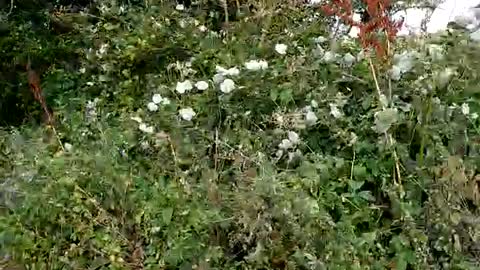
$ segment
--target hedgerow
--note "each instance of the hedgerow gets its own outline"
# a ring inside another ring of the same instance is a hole
[[[42,80],[41,87],[55,118],[54,128],[37,120],[41,110],[30,96],[24,70],[13,70],[19,83],[15,87],[7,81],[2,83],[9,98],[16,89],[26,102],[15,109],[26,117],[5,117],[0,138],[0,210],[0,251],[5,267],[23,266],[27,269],[475,269],[479,268],[479,168],[478,72],[479,46],[462,33],[452,31],[424,37],[401,37],[376,44],[384,49],[380,55],[369,49],[369,42],[332,35],[324,8],[291,4],[257,5],[251,10],[244,8],[217,32],[206,10],[153,0],[144,5],[111,1],[98,2],[94,21],[83,13],[59,12],[56,18],[70,22],[75,32],[32,38],[36,30],[28,23],[17,25],[2,42],[3,51],[22,41],[26,50],[8,52],[10,64],[19,66],[30,58]]]

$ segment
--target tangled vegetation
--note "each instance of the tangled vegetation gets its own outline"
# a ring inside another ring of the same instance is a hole
[[[28,10],[34,0],[18,4],[12,12],[0,1],[1,88],[6,90],[0,94],[0,269],[206,269],[480,269],[480,155],[479,88],[480,47],[461,32],[451,31],[425,37],[397,37],[395,43],[384,41],[385,59],[364,51],[359,40],[330,35],[330,19],[319,7],[272,1],[251,4],[233,0],[233,6],[199,6],[159,1],[124,1],[104,0],[63,9],[54,4],[44,14]],[[41,88],[55,121],[47,125],[42,119],[45,110],[34,99],[25,67],[29,60],[41,80]]]

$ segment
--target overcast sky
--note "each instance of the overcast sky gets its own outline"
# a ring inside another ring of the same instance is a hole
[[[435,32],[439,30],[445,29],[449,21],[452,21],[456,16],[468,13],[470,8],[475,6],[479,4],[480,0],[447,0],[437,8],[433,14],[430,22],[428,26],[428,32]],[[405,23],[407,27],[418,28],[420,25],[421,20],[424,16],[424,12],[420,10],[409,10],[407,14]]]

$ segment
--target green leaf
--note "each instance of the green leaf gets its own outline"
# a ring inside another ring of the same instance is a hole
[[[292,94],[292,90],[290,89],[285,89],[281,91],[279,97],[281,103],[286,104],[291,101],[293,97]]]
[[[278,89],[272,89],[270,92],[270,99],[271,97],[272,101],[276,101],[279,95],[278,91],[276,90]]]
[[[304,161],[301,166],[297,169],[300,175],[305,178],[314,178],[318,177],[318,175],[317,170],[315,165],[307,161]]]
[[[394,124],[398,121],[399,117],[399,115],[397,109],[392,108],[388,108],[384,110],[376,113],[375,116],[375,127],[374,129],[379,133],[384,133]]]
[[[173,213],[173,208],[169,208],[171,207],[163,209],[162,214],[163,221],[164,221],[166,225],[170,225],[169,224],[171,221]]]
[[[358,179],[362,179],[362,180],[366,178],[367,176],[367,171],[365,167],[360,165],[355,165],[353,169],[353,175],[358,181]]]
[[[353,191],[355,191],[359,189],[363,186],[364,182],[362,181],[357,181],[351,180],[353,181],[349,181],[348,183],[350,187]]]
[[[358,193],[358,196],[361,197],[361,198],[366,200],[372,202],[376,200],[374,196],[372,195],[370,191],[362,191]]]

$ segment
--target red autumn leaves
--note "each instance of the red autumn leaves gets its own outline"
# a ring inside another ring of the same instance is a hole
[[[330,3],[322,6],[321,8],[327,16],[338,16],[346,25],[358,27],[359,31],[358,37],[364,49],[372,48],[376,50],[377,56],[383,59],[387,53],[387,48],[386,39],[389,42],[394,42],[396,36],[403,23],[403,20],[395,21],[391,19],[388,10],[390,7],[390,0],[363,0],[366,6],[366,11],[371,19],[365,22],[357,22],[353,20],[353,16],[354,12],[351,0],[330,0]],[[378,35],[382,33],[385,33],[386,40],[382,41]]]

